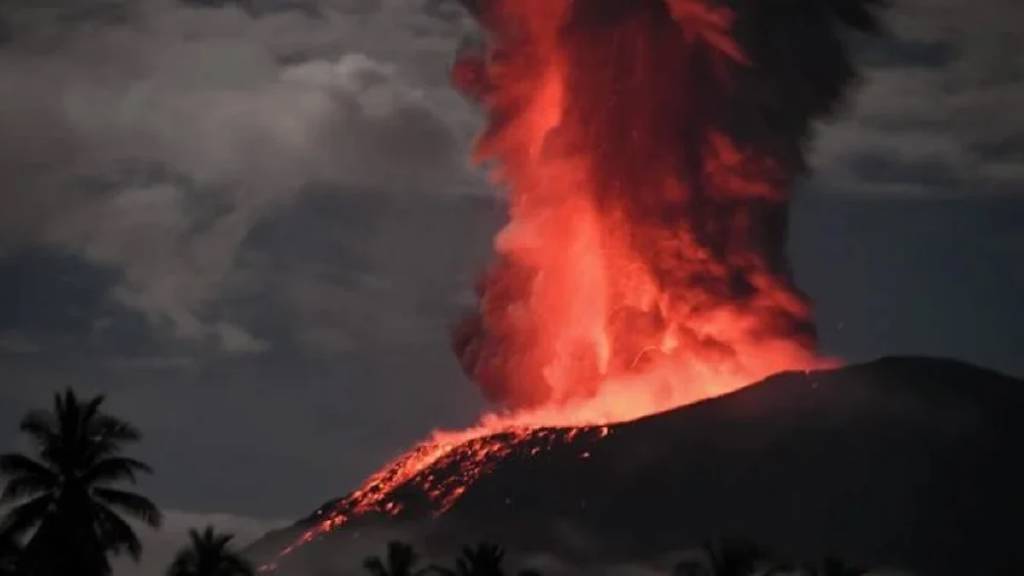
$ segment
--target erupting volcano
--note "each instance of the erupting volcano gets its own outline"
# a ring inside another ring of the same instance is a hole
[[[460,61],[455,78],[485,104],[492,122],[478,144],[478,157],[493,164],[496,182],[509,191],[510,221],[495,241],[499,260],[482,282],[480,310],[457,330],[454,344],[466,370],[490,398],[513,409],[554,409],[556,422],[625,420],[725,392],[782,369],[815,367],[814,334],[807,303],[788,279],[784,254],[787,196],[793,168],[759,142],[741,140],[729,130],[746,85],[738,79],[754,64],[732,36],[732,10],[700,0],[628,1],[519,0],[493,3],[481,13],[494,45],[482,59]]]
[[[814,119],[833,110],[854,74],[839,27],[873,28],[870,0],[802,0],[781,4],[751,0],[494,0],[467,3],[487,34],[487,48],[461,54],[452,71],[456,85],[485,109],[490,121],[476,148],[476,159],[491,170],[495,184],[507,193],[509,220],[494,242],[497,260],[479,284],[479,309],[455,329],[452,343],[466,373],[500,409],[467,432],[437,434],[370,478],[360,489],[320,514],[324,517],[284,554],[359,515],[401,513],[397,490],[416,485],[435,513],[444,511],[497,459],[525,446],[538,451],[581,434],[607,435],[605,424],[624,421],[727,393],[780,370],[817,368],[828,363],[815,355],[815,332],[808,302],[791,281],[785,251],[789,188],[804,166],[802,151]]]

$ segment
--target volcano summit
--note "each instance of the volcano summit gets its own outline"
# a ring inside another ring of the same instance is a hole
[[[1014,528],[1024,516],[1024,473],[1015,463],[1023,436],[1024,382],[954,361],[916,358],[891,358],[838,370],[785,373],[725,396],[635,421],[606,427],[519,429],[450,445],[426,467],[406,475],[402,458],[354,494],[327,504],[290,528],[264,537],[250,552],[280,576],[355,572],[365,542],[396,534],[439,552],[485,536],[518,551],[555,554],[585,571],[587,564],[665,555],[716,537],[747,537],[787,557],[808,558],[834,553],[868,566],[895,566],[926,575],[1014,575],[1024,559]]]

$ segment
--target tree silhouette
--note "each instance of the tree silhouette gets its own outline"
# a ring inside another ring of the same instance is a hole
[[[708,543],[701,547],[697,555],[677,563],[673,570],[673,576],[780,576],[794,574],[810,576],[863,576],[868,573],[862,569],[854,567],[834,558],[828,558],[818,566],[799,565],[773,561],[765,551],[752,543],[741,540],[727,540],[716,546]]]
[[[250,564],[229,546],[234,535],[228,534],[217,534],[210,525],[201,533],[194,529],[189,532],[190,543],[178,552],[167,572],[167,576],[253,576],[255,572]]]
[[[503,548],[497,545],[486,542],[482,542],[473,547],[464,547],[460,555],[456,560],[454,570],[436,566],[431,569],[442,576],[504,576],[504,571],[502,565],[505,555]],[[522,574],[537,574],[532,571],[527,571]]]
[[[386,559],[375,556],[366,558],[363,564],[364,568],[373,576],[421,576],[432,571],[432,568],[418,569],[416,565],[420,559],[411,545],[397,541],[390,541],[387,546]]]
[[[755,573],[759,566],[767,557],[766,553],[759,547],[749,542],[741,540],[726,540],[716,545],[707,543],[702,547],[700,556],[681,561],[673,569],[673,576],[750,576]]]
[[[70,389],[55,395],[52,411],[33,411],[23,418],[19,428],[34,442],[35,458],[14,452],[0,456],[0,475],[8,478],[0,497],[0,502],[13,505],[0,526],[0,532],[15,539],[32,534],[22,553],[22,568],[33,576],[104,575],[111,573],[108,556],[126,553],[137,561],[143,548],[134,530],[120,514],[135,518],[153,527],[159,526],[162,517],[155,505],[143,496],[116,488],[120,482],[135,483],[137,473],[151,473],[150,467],[140,461],[120,455],[124,445],[138,441],[141,435],[133,426],[101,411],[102,395],[81,403]]]
[[[465,547],[461,555],[456,561],[457,570],[460,576],[505,576],[502,565],[505,555],[503,548],[497,545],[485,542],[480,542],[474,547]]]

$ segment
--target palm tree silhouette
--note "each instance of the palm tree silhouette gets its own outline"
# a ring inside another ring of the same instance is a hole
[[[201,533],[194,529],[189,532],[190,543],[179,551],[167,572],[167,576],[252,576],[256,573],[250,564],[229,546],[233,536],[229,534],[217,534],[210,525]]]
[[[456,561],[454,570],[437,566],[432,567],[432,571],[444,576],[504,576],[504,571],[502,565],[505,555],[503,548],[497,545],[485,542],[481,542],[473,547],[464,547]],[[537,574],[531,571],[527,571],[522,574]]]
[[[474,547],[465,547],[461,555],[456,561],[457,570],[460,576],[504,576],[502,564],[506,553],[503,548],[497,545],[485,542],[480,542]]]
[[[421,569],[416,568],[419,558],[413,547],[408,544],[397,541],[390,541],[387,546],[386,559],[375,556],[366,558],[363,564],[364,568],[373,576],[421,576],[435,570],[431,568]]]
[[[137,473],[151,473],[150,467],[140,461],[120,455],[124,445],[138,441],[141,435],[133,426],[101,411],[102,395],[81,403],[70,389],[55,395],[52,411],[34,411],[25,416],[19,429],[29,436],[35,445],[35,458],[17,452],[0,456],[0,475],[8,479],[0,497],[0,502],[15,504],[0,526],[0,532],[15,540],[32,533],[22,553],[22,567],[34,576],[105,575],[110,573],[108,556],[126,553],[137,561],[143,548],[134,530],[120,514],[125,514],[153,527],[160,526],[161,514],[154,504],[143,496],[113,487],[120,482],[135,482]]]

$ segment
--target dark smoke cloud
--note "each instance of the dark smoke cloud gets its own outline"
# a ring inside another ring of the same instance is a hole
[[[683,93],[690,101],[665,103],[644,93],[635,98],[618,94],[615,99],[624,104],[616,110],[601,99],[580,99],[601,106],[598,110],[582,111],[596,119],[609,113],[634,118],[639,114],[649,114],[649,132],[664,139],[647,147],[607,146],[616,154],[648,154],[653,150],[667,150],[679,157],[685,177],[699,191],[706,183],[692,181],[700,164],[707,132],[722,129],[741,145],[779,164],[780,186],[786,186],[807,167],[806,154],[815,121],[837,111],[859,76],[849,50],[850,32],[873,33],[881,28],[877,13],[884,0],[786,0],[772,3],[759,0],[730,0],[724,3],[735,13],[731,32],[749,63],[730,66],[726,81],[709,55],[705,63],[675,62],[669,57],[656,60],[675,81],[656,78],[651,86],[631,86],[632,92],[661,91],[670,97]],[[668,51],[683,47],[665,0],[592,0],[575,3],[565,34],[585,36],[590,30],[646,12],[663,26],[651,26],[666,37],[655,44]],[[785,242],[788,206],[768,203],[757,220],[765,225],[754,232],[761,247],[777,249],[766,255],[779,271],[786,271]],[[621,67],[628,76],[607,82],[634,80],[629,71],[635,54],[595,42],[590,59],[577,62],[577,68]],[[728,242],[729,230],[705,229],[704,240],[715,249]],[[626,142],[629,133],[590,134],[600,142]],[[649,207],[652,218],[665,218],[664,203],[657,200]],[[708,205],[708,211],[736,211],[737,205]],[[608,157],[603,165],[613,167],[625,165],[619,158]],[[711,214],[697,220],[696,224],[721,220]],[[618,175],[624,179],[636,181],[636,175]],[[645,166],[640,159],[627,165]],[[736,286],[741,293],[745,284],[741,282]]]
[[[744,141],[757,144],[764,152],[784,162],[794,171],[806,167],[804,154],[815,120],[835,112],[858,77],[858,72],[850,54],[848,31],[872,33],[881,30],[877,12],[885,0],[787,0],[776,2],[753,0],[734,0],[731,4],[736,12],[735,35],[753,64],[740,78],[741,87],[734,92],[736,99],[727,105],[732,117],[729,127],[732,133]]]

